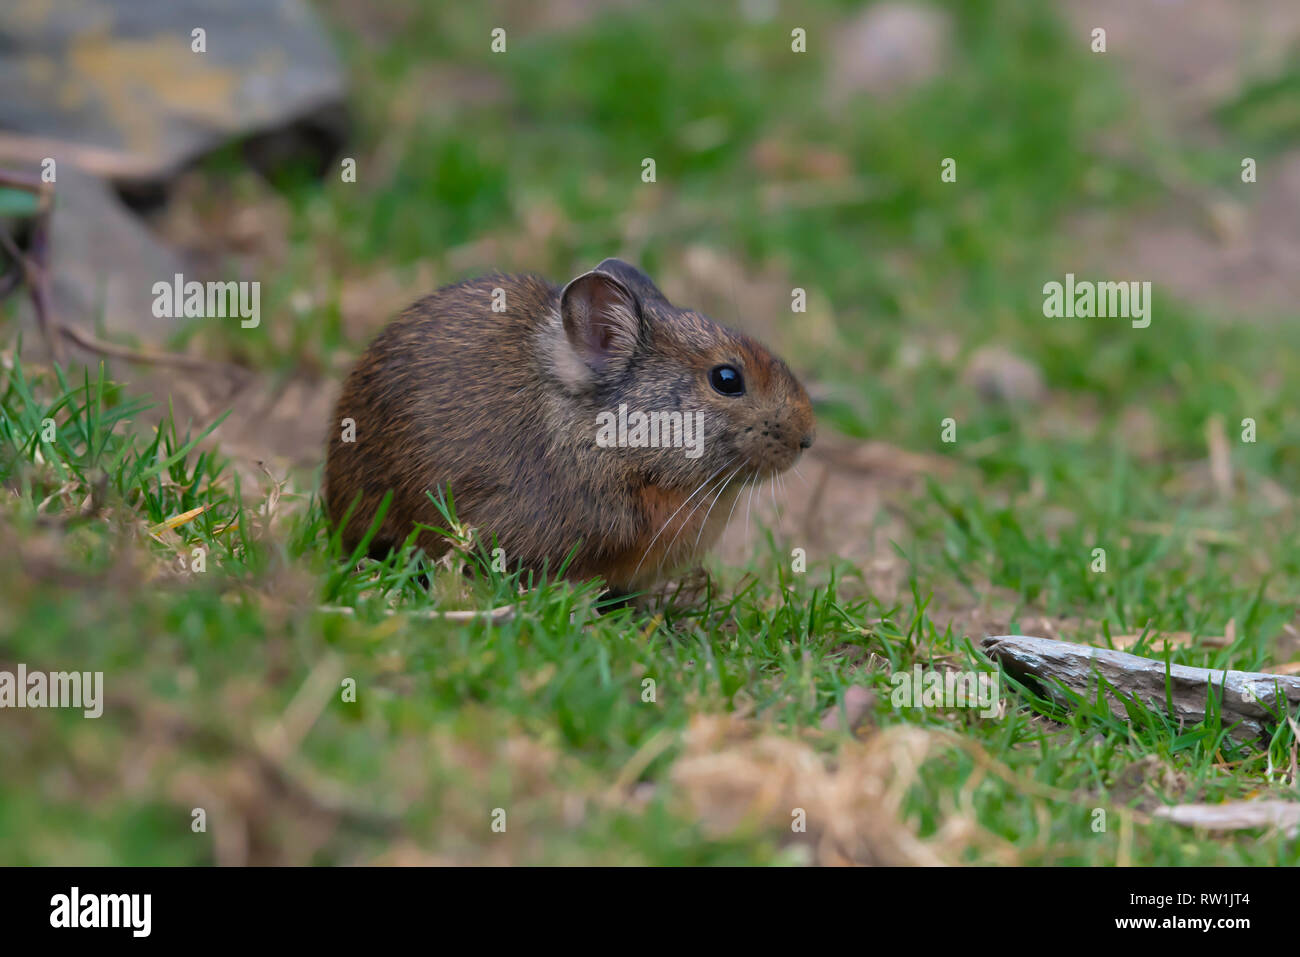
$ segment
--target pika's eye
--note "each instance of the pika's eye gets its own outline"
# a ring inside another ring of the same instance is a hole
[[[735,367],[728,365],[718,365],[709,371],[709,381],[714,390],[723,395],[736,396],[743,394],[745,390],[743,379],[740,372]]]

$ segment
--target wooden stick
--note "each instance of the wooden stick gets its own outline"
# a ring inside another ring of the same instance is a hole
[[[1212,690],[1225,727],[1238,725],[1231,733],[1238,741],[1267,736],[1280,718],[1300,706],[1300,678],[1274,674],[1211,669],[1173,664],[1114,650],[1036,637],[1013,635],[985,637],[980,644],[1013,676],[1029,680],[1055,701],[1070,704],[1054,682],[1085,698],[1095,697],[1098,676],[1108,682],[1107,694],[1114,712],[1123,716],[1127,712],[1114,692],[1142,701],[1149,708],[1169,713],[1181,723],[1195,724],[1205,718],[1208,697]]]
[[[90,352],[136,363],[166,365],[192,370],[220,372],[230,380],[229,396],[233,396],[245,386],[252,376],[249,370],[232,364],[178,354],[140,350],[105,342],[86,332],[60,323],[54,312],[49,289],[50,267],[49,222],[53,207],[53,188],[38,177],[11,170],[0,169],[0,186],[26,190],[37,194],[40,200],[29,251],[25,254],[7,233],[0,231],[0,245],[17,266],[14,278],[6,277],[0,298],[17,286],[19,276],[25,279],[39,325],[56,362],[64,364],[63,337]]]
[[[383,613],[389,617],[401,615],[407,617],[430,620],[444,620],[450,622],[468,622],[478,620],[483,620],[495,625],[510,621],[515,617],[516,609],[512,604],[485,610],[450,610],[446,611],[434,609],[424,610],[387,610]],[[356,612],[352,607],[320,605],[316,610],[322,613],[340,614],[346,616],[355,616]]]

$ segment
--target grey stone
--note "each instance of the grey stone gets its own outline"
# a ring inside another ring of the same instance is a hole
[[[115,179],[163,179],[175,173],[183,164],[231,139],[280,127],[314,113],[324,114],[343,103],[344,79],[334,54],[309,7],[301,0],[44,0],[40,3],[5,3],[0,8],[0,159],[36,164],[49,155]],[[191,34],[198,27],[206,31],[206,52],[193,52]]]
[[[834,42],[829,84],[833,101],[841,101],[853,93],[866,92],[881,96],[905,91],[922,84],[938,75],[949,58],[951,27],[949,16],[945,11],[925,4],[886,2],[872,5],[844,26]]]
[[[976,350],[968,362],[962,380],[986,398],[1011,402],[1040,401],[1046,394],[1046,387],[1042,373],[1036,365],[999,346],[985,346]]]

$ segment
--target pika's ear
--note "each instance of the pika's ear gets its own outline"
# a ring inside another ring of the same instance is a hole
[[[626,363],[636,350],[641,334],[641,310],[637,298],[621,280],[597,269],[575,278],[564,287],[560,299],[560,311],[566,337],[574,353],[593,372],[599,374]]]
[[[623,282],[637,297],[642,303],[651,300],[661,300],[667,304],[666,298],[650,278],[639,269],[617,258],[607,258],[595,267],[595,271],[611,275]]]

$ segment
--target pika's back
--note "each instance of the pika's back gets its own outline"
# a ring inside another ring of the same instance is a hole
[[[527,375],[535,364],[529,347],[540,325],[555,313],[559,290],[541,278],[532,276],[489,275],[447,286],[414,302],[377,336],[348,381],[364,387],[367,396],[398,400],[410,398],[410,389],[424,390],[434,383],[456,384],[462,389],[481,392],[480,397],[499,392],[504,379]]]
[[[427,512],[426,492],[445,474],[476,475],[474,487],[457,487],[456,497],[481,498],[509,479],[495,463],[512,460],[536,443],[531,460],[540,460],[545,445],[536,429],[527,428],[527,417],[540,400],[533,343],[542,324],[554,321],[559,290],[538,276],[488,275],[444,287],[412,304],[377,336],[347,378],[338,401],[326,467],[325,496],[330,515],[339,522],[355,501],[355,516],[372,516],[390,488],[395,496],[389,514],[406,516]],[[370,550],[377,553],[401,544],[410,522],[384,522]],[[352,520],[346,530],[346,540],[357,541],[367,528]]]

